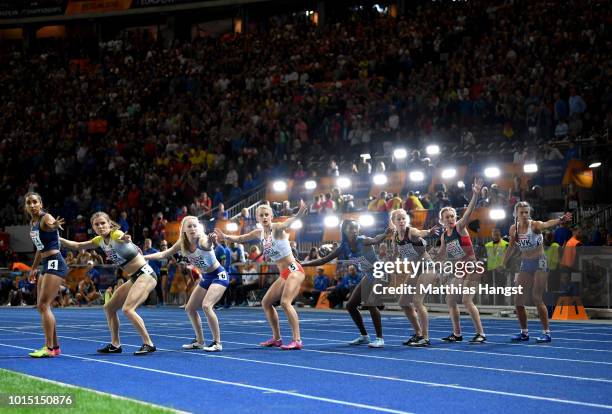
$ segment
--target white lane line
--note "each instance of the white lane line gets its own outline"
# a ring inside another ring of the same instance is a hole
[[[17,371],[14,371],[0,368],[0,371],[8,371],[25,377],[59,386],[86,391],[96,394],[96,395],[107,396],[114,399],[133,402],[148,407],[155,408],[179,414],[189,414],[189,412],[177,410],[173,408],[159,405],[114,394],[87,388],[41,377],[34,376]]]
[[[216,354],[209,354],[195,353],[187,351],[179,351],[170,349],[158,348],[158,350],[185,354],[202,357],[223,359],[268,365],[277,366],[344,375],[366,378],[431,386],[483,393],[507,396],[534,400],[547,401],[566,404],[598,408],[608,409],[612,410],[612,405],[598,404],[572,400],[560,399],[552,397],[546,397],[528,394],[515,393],[449,384],[438,383],[378,375],[366,374],[348,371],[343,371],[326,368],[318,368],[309,366],[305,366],[252,359],[248,358],[233,357]],[[100,362],[110,363],[109,361],[86,358],[74,356],[72,357]],[[24,349],[29,349],[31,348],[18,347],[0,343],[0,346],[5,346]],[[124,344],[122,345],[139,348],[139,345]],[[80,338],[64,337],[69,339],[80,340]],[[43,334],[30,333],[36,335],[41,335]]]
[[[412,414],[408,412],[382,407],[323,397],[266,387],[257,386],[241,383],[185,374],[174,372],[121,363],[67,354],[62,354],[62,356],[82,360],[112,365],[171,376],[192,379],[207,382],[238,387],[252,389],[265,392],[285,395],[335,404],[381,412],[396,414]],[[22,349],[31,349],[29,348],[21,347],[10,345],[0,343],[0,346]],[[136,347],[135,345],[128,345]]]

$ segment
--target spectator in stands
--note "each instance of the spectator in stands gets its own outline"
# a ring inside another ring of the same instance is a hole
[[[571,227],[572,235],[570,239],[566,241],[563,247],[563,252],[561,260],[561,265],[566,271],[570,271],[575,270],[578,263],[577,258],[577,253],[578,247],[582,246],[582,229],[579,225],[575,225]]]
[[[223,203],[219,203],[217,206],[217,211],[215,215],[215,219],[218,220],[226,220],[229,218],[228,213],[225,209],[224,205]]]
[[[98,270],[94,267],[95,263],[91,260],[87,262],[87,270],[88,268],[86,275],[92,282],[94,284],[95,290],[99,291],[100,289],[100,274]]]
[[[450,200],[446,197],[446,194],[442,191],[438,191],[436,194],[436,201],[434,204],[436,212],[437,211],[438,211],[445,207],[450,206],[451,206]]]
[[[387,202],[387,206],[386,207],[387,211],[391,211],[402,208],[402,204],[403,202],[401,198],[398,193],[393,193],[393,197]]]
[[[313,203],[311,205],[309,211],[310,214],[318,214],[322,208],[321,196],[317,195],[314,195]]]
[[[307,261],[314,260],[320,258],[319,252],[317,248],[316,247],[312,247],[309,252],[309,253],[304,260]]]
[[[329,286],[330,282],[330,278],[324,274],[324,268],[319,266],[315,269],[317,273],[313,281],[313,286],[312,290],[303,292],[303,295],[310,300],[309,307],[315,307],[319,299],[321,292],[325,291]]]
[[[76,297],[76,301],[79,306],[84,304],[88,306],[90,305],[101,297],[100,293],[96,289],[94,284],[91,279],[87,275],[79,282]]]
[[[280,212],[280,215],[283,216],[289,216],[293,215],[293,211],[290,206],[290,202],[288,200],[284,200],[286,201],[283,201],[282,208]]]
[[[404,203],[404,209],[408,212],[418,209],[424,209],[424,208],[421,202],[412,190],[407,195],[407,197]]]
[[[66,258],[65,259],[66,263],[68,266],[77,264],[77,260],[72,251],[68,251],[66,254]]]
[[[361,279],[361,275],[357,272],[357,268],[353,265],[349,265],[347,273],[343,276],[340,282],[328,295],[328,300],[330,301],[330,305],[333,304],[333,308],[341,308],[344,301],[348,299],[353,290],[359,283]]]
[[[212,205],[212,201],[208,196],[207,192],[202,192],[198,200],[198,204],[199,204],[203,212],[204,217],[209,218],[211,217]]]
[[[320,213],[323,214],[328,214],[333,212],[336,211],[336,206],[333,201],[331,193],[326,193],[324,197],[324,199],[322,203]]]
[[[151,225],[151,238],[153,242],[158,243],[165,238],[165,229],[167,221],[164,217],[162,212],[158,212],[153,221]]]
[[[565,245],[565,242],[572,238],[572,232],[570,229],[570,223],[564,223],[560,226],[559,226],[555,229],[554,236],[555,242],[561,246]]]
[[[118,223],[120,226],[120,230],[125,233],[128,233],[129,229],[128,216],[127,212],[124,210],[125,211],[121,211],[119,221],[118,219]]]
[[[235,263],[242,263],[246,262],[246,258],[243,245],[239,243],[231,242],[230,241],[229,247],[231,254],[231,258],[232,264]]]

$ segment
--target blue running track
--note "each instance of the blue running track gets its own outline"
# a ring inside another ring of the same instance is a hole
[[[552,322],[553,340],[552,344],[536,345],[534,340],[540,330],[539,322],[531,321],[531,343],[511,344],[508,338],[519,330],[515,319],[483,319],[489,343],[482,345],[471,345],[466,342],[473,334],[471,321],[463,319],[464,343],[446,344],[437,339],[450,334],[450,321],[445,317],[431,318],[432,347],[416,349],[400,345],[411,333],[407,320],[399,314],[387,314],[382,317],[386,345],[383,350],[345,344],[356,337],[357,331],[346,312],[300,311],[304,350],[293,352],[258,348],[257,343],[270,337],[270,331],[261,309],[238,308],[219,310],[224,352],[209,354],[199,350],[185,351],[180,346],[195,337],[190,322],[183,311],[175,308],[147,308],[139,310],[158,349],[154,354],[138,357],[131,355],[141,344],[140,338],[126,318],[120,315],[124,354],[96,355],[96,348],[108,342],[109,336],[103,312],[100,308],[56,309],[57,329],[63,356],[39,360],[27,357],[27,351],[42,346],[44,338],[36,308],[0,308],[0,368],[110,393],[190,412],[257,413],[336,413],[375,412],[398,413],[483,412],[508,413],[612,413],[612,324]],[[288,340],[291,333],[281,310],[281,331]],[[374,333],[368,315],[364,314],[367,328]],[[203,317],[205,338],[211,338]]]

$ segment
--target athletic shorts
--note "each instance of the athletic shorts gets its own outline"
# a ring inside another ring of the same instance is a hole
[[[207,290],[211,284],[218,284],[226,288],[229,286],[229,279],[227,273],[223,267],[221,265],[211,272],[207,273],[200,279],[199,286]]]
[[[68,267],[61,253],[56,253],[56,254],[46,257],[42,259],[43,274],[51,274],[59,276],[65,278],[68,272]]]
[[[533,273],[539,270],[547,272],[548,268],[547,258],[544,256],[538,258],[528,259],[522,259],[520,269],[521,272]]]
[[[287,280],[290,274],[294,272],[300,272],[305,273],[303,268],[300,263],[295,262],[293,262],[289,264],[289,266],[280,273],[280,277],[286,280]]]
[[[143,275],[148,275],[152,277],[157,281],[157,277],[154,270],[152,269],[148,263],[144,265],[137,271],[130,276],[130,279],[134,284],[138,278]]]

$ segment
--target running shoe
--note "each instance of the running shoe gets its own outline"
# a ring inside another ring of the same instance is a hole
[[[204,346],[200,349],[202,349],[207,352],[218,352],[222,351],[222,346],[221,344],[216,342],[217,341],[213,341],[208,346]]]
[[[111,344],[110,344],[98,349],[97,352],[105,354],[116,353],[122,353],[122,348],[121,346],[117,347]]]
[[[409,344],[409,346],[414,347],[427,347],[431,346],[430,340],[425,338],[421,336],[418,340],[413,342]]]
[[[156,351],[156,347],[151,345],[145,344],[143,344],[140,348],[140,349],[134,352],[134,355],[139,356],[144,355],[155,352]]]
[[[354,340],[349,342],[349,345],[355,345],[368,344],[370,343],[370,339],[368,335],[360,335],[359,337]]]
[[[303,347],[302,341],[301,340],[299,341],[292,340],[289,344],[280,346],[280,349],[283,350],[301,350]]]
[[[369,348],[383,348],[384,346],[384,339],[382,338],[377,337],[374,341],[370,342],[368,345]]]
[[[403,345],[407,345],[407,346],[412,344],[412,343],[416,342],[420,339],[424,337],[420,336],[415,335],[417,334],[413,334],[410,338],[402,343]]]
[[[58,347],[57,347],[52,350],[53,356],[60,356],[61,354],[61,350],[58,345]]]
[[[486,342],[486,336],[478,333],[468,342],[471,344],[481,344]]]
[[[29,356],[35,358],[45,358],[54,357],[55,355],[52,350],[48,349],[45,345],[40,349],[29,353]]]
[[[548,333],[543,333],[541,337],[536,338],[536,343],[550,343],[552,340],[551,335]]]
[[[511,337],[511,341],[516,342],[524,342],[529,341],[529,334],[526,334],[522,332]]]
[[[190,343],[187,344],[183,344],[182,347],[184,349],[202,349],[206,346],[204,345],[206,344],[198,342],[197,339],[193,339]]]
[[[262,347],[281,347],[282,345],[282,339],[276,339],[272,338],[268,340],[260,343],[259,345]]]
[[[458,336],[453,333],[452,334],[444,338],[441,338],[442,341],[449,342],[460,342],[463,340],[463,336],[462,335],[458,335]]]

